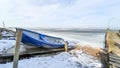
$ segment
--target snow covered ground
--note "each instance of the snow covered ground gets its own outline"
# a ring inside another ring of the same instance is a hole
[[[36,57],[28,59],[20,60],[19,63],[18,67],[21,68],[101,68],[102,66],[101,62],[97,60],[95,60],[92,56],[79,52],[78,51],[76,56],[74,55],[68,54],[70,53],[63,52],[57,55],[50,56],[44,57]],[[0,64],[0,68],[12,68],[13,62],[9,62],[11,63],[4,64]]]
[[[14,45],[15,47],[15,40],[0,40],[0,52],[5,51],[13,47]]]
[[[44,56],[43,58],[43,56],[39,56],[38,58],[38,56],[27,59],[19,60],[19,63],[18,68],[102,68],[102,64],[100,60],[97,59],[97,58],[87,54],[80,50],[73,50],[67,53],[68,52],[62,52],[55,55]],[[6,50],[12,48],[10,47],[14,47],[15,43],[15,40],[0,40],[0,52],[2,52]],[[0,64],[0,68],[12,68],[13,64],[13,62],[11,62],[4,64]],[[92,45],[87,43],[88,42],[81,42],[78,44],[83,45],[89,45],[93,46]],[[104,45],[100,44],[101,46],[99,47],[98,45],[98,48],[103,48]],[[71,53],[74,52],[74,54]],[[103,34],[102,36],[104,36]],[[101,37],[100,35],[99,37]]]
[[[101,62],[94,57],[90,55],[84,53],[80,50],[74,51],[75,54],[74,55],[70,53],[62,52],[60,54],[48,56],[40,57],[32,57],[34,58],[20,60],[19,63],[18,67],[21,68],[101,68],[102,66]],[[0,40],[0,45],[1,43],[0,50],[1,52],[3,49],[7,49],[6,50],[14,46],[15,45],[15,41],[13,40]],[[11,62],[4,64],[0,64],[0,68],[12,68],[13,64],[13,62]],[[8,46],[9,44],[9,48]]]

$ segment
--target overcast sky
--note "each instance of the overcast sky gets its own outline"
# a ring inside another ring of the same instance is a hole
[[[62,28],[60,27],[65,28],[106,28],[108,27],[108,23],[110,23],[110,27],[113,28],[120,28],[120,0],[0,0],[0,26],[2,26],[2,22],[4,21],[6,26],[9,27],[40,27],[49,28],[47,27],[53,28],[55,27]]]

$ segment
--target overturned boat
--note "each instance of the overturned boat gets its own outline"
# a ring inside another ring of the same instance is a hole
[[[39,33],[25,29],[21,29],[23,30],[22,35],[22,43],[35,46],[46,48],[60,48],[64,47],[64,39],[56,37],[49,36],[44,34]]]

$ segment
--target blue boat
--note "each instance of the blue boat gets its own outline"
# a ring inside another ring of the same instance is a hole
[[[25,29],[21,29],[23,30],[22,35],[22,43],[35,46],[46,48],[60,48],[64,47],[64,39],[56,37],[49,36],[44,34],[39,33]]]

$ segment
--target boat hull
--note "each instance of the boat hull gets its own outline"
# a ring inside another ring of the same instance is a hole
[[[45,48],[60,48],[64,47],[64,40],[62,38],[54,37],[43,34],[42,34],[35,32],[29,30],[23,29],[22,38],[22,43],[29,45],[31,45]]]

